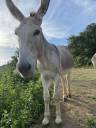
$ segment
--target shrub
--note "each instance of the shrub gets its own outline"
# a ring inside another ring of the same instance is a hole
[[[96,128],[96,117],[92,117],[94,118],[89,118],[87,121],[87,123],[89,128]]]
[[[44,105],[43,106],[42,90],[42,86],[39,73],[37,71],[34,80],[35,81],[29,80],[30,81],[25,80],[18,76],[13,73],[13,68],[9,65],[7,66],[6,66],[1,70],[0,68],[0,128],[26,128],[32,123],[39,119],[41,114],[43,113],[43,109]]]

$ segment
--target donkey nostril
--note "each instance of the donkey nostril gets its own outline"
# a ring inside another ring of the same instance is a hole
[[[22,73],[28,73],[26,72],[30,71],[31,68],[31,64],[26,64],[28,65],[24,64],[26,65],[22,64],[24,65],[19,65],[18,68],[19,72]]]
[[[31,68],[31,64],[28,64],[28,70],[32,69]]]

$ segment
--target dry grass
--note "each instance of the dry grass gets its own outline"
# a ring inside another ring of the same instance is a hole
[[[87,118],[91,117],[95,117],[96,115],[96,70],[92,69],[86,69],[83,68],[79,69],[74,69],[72,72],[72,90],[73,96],[71,100],[69,102],[70,105],[69,105],[71,108],[71,112],[72,110],[73,116],[71,113],[72,118],[76,118],[76,122],[78,122],[80,126],[80,127],[78,126],[77,128],[87,128],[87,126],[86,122]]]
[[[56,126],[53,119],[55,118],[55,113],[54,107],[51,107],[52,114],[50,126],[49,124],[48,128],[88,128],[87,124],[86,122],[89,117],[96,117],[96,70],[92,69],[87,69],[81,68],[79,69],[73,69],[72,74],[72,83],[71,87],[72,93],[72,98],[70,99],[65,103],[63,102],[61,106],[63,122],[64,123],[60,126]],[[33,127],[34,128],[40,128],[42,127],[40,123],[38,126],[38,124]]]

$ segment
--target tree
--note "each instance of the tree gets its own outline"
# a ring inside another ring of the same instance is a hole
[[[19,54],[19,49],[17,49],[14,55],[14,56],[11,57],[11,62],[8,64],[11,65],[12,67],[16,67],[16,64],[18,60]]]
[[[89,66],[91,63],[91,59],[93,55],[96,51],[96,23],[91,23],[93,24],[88,25],[84,32],[82,32],[77,36],[73,36],[69,38],[69,42],[68,47],[71,51],[73,55],[76,67],[77,66]]]

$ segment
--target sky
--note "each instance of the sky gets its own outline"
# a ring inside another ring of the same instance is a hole
[[[42,28],[43,32],[45,36],[49,42],[58,45],[67,45],[68,43],[68,38],[73,35],[77,35],[81,32],[85,30],[86,26],[92,23],[96,22],[96,0],[50,0],[50,3],[49,8],[46,14],[43,19]],[[17,38],[14,33],[15,28],[18,27],[19,23],[16,19],[14,19],[8,10],[5,4],[5,0],[0,0],[0,65],[6,64],[11,58],[12,55],[14,55],[14,52],[18,46],[18,43]],[[23,13],[25,16],[29,16],[30,12],[35,11],[37,11],[40,5],[40,0],[13,0],[14,2]]]

